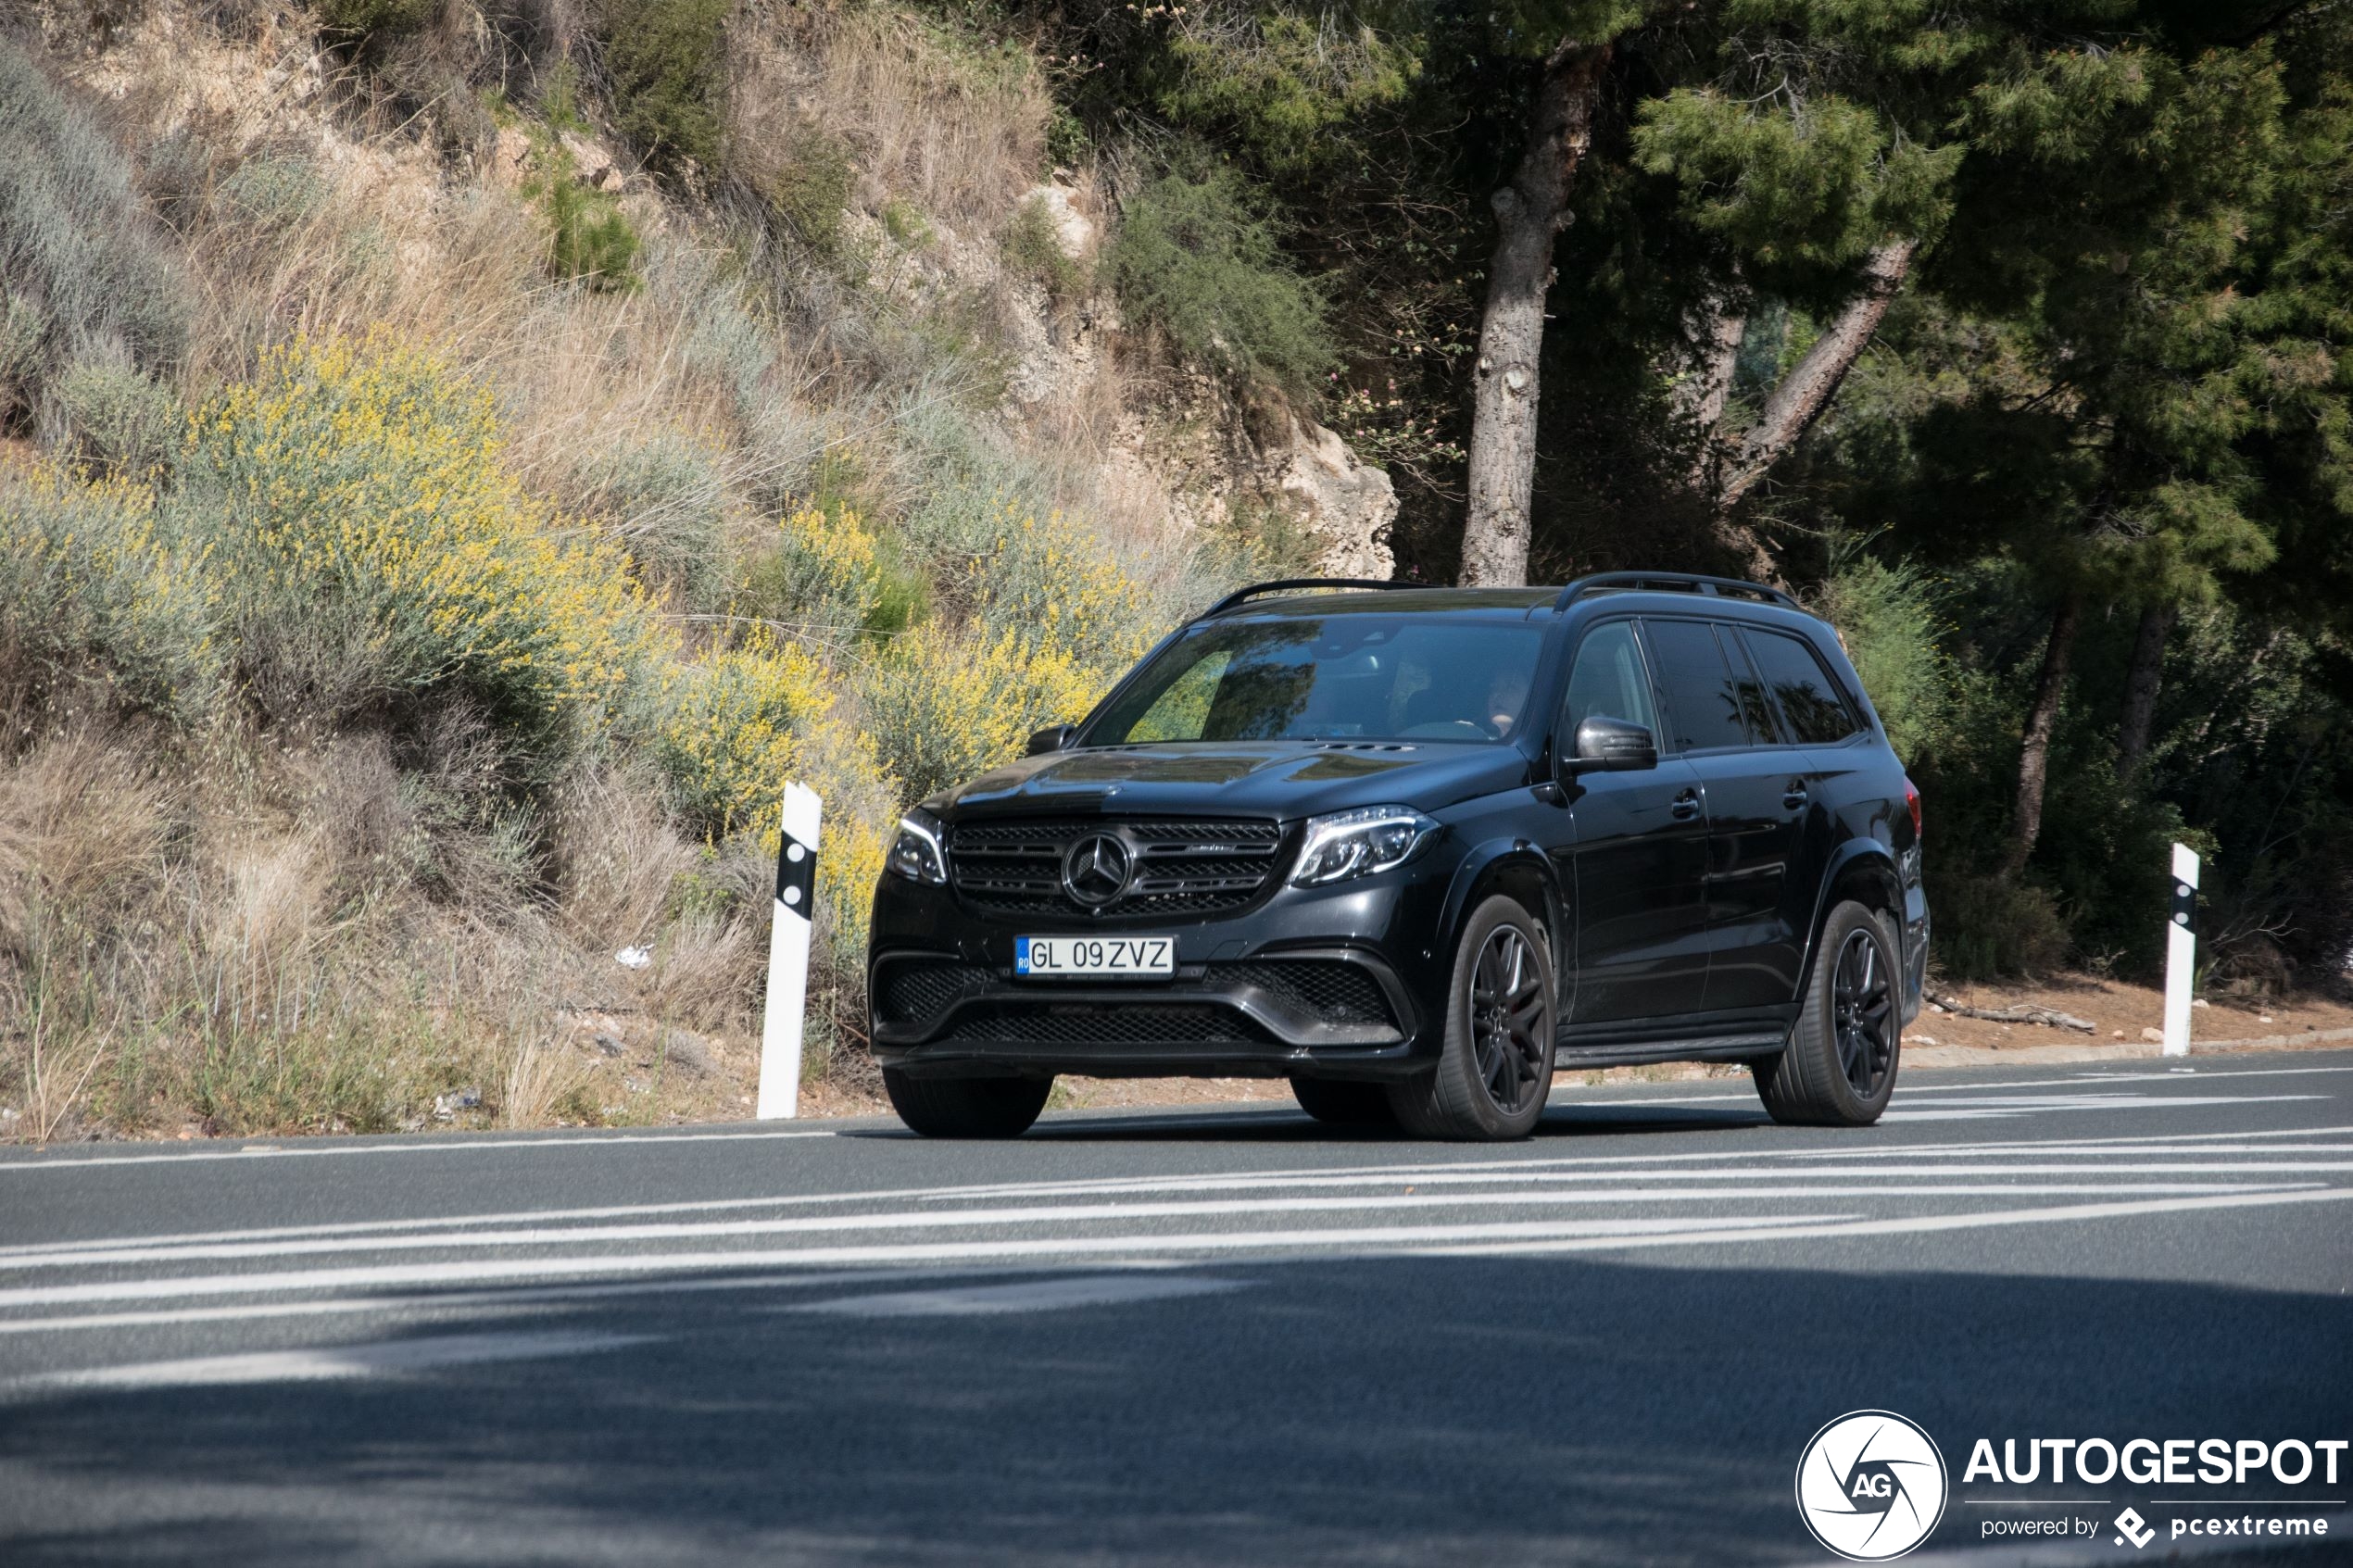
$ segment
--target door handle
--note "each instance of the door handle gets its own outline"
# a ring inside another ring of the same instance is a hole
[[[1697,815],[1700,809],[1700,802],[1696,790],[1687,789],[1675,798],[1670,807],[1671,815],[1679,820],[1688,820]]]
[[[1793,781],[1786,788],[1782,800],[1785,809],[1796,809],[1804,807],[1810,799],[1809,793],[1802,782]]]

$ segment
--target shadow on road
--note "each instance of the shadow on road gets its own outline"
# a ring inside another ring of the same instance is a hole
[[[1014,1315],[862,1319],[790,1311],[812,1293],[746,1289],[571,1305],[541,1320],[567,1329],[658,1336],[648,1345],[563,1361],[479,1365],[410,1379],[70,1396],[14,1404],[0,1424],[0,1557],[11,1564],[584,1562],[1234,1563],[1817,1562],[1797,1526],[1789,1488],[1800,1448],[1825,1420],[1857,1407],[1896,1409],[1941,1441],[1956,1480],[1975,1436],[2335,1431],[2353,1401],[2352,1308],[2332,1297],[2131,1280],[1675,1266],[1577,1258],[1234,1261],[1189,1272],[1246,1283],[1216,1297]],[[1972,1544],[1982,1512],[1955,1505],[1938,1541]],[[311,1344],[371,1331],[316,1323],[265,1331]],[[924,1286],[913,1278],[817,1289],[816,1298]],[[465,1333],[462,1313],[412,1334]]]

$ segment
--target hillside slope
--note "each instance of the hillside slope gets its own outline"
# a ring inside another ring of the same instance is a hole
[[[856,1091],[863,903],[901,805],[1013,751],[1030,728],[1074,716],[1159,631],[1239,581],[1313,567],[1386,575],[1390,484],[1265,381],[1191,363],[1113,286],[1120,173],[1051,160],[1055,109],[1028,52],[886,7],[462,6],[322,0],[318,6],[151,4],[130,19],[62,5],[0,44],[0,1099],[18,1135],[655,1120],[737,1110],[749,1087],[777,785],[803,777],[827,798],[811,1069],[821,1095]]]

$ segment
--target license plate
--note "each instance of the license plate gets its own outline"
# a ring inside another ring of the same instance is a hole
[[[1015,973],[1024,976],[1085,976],[1116,978],[1167,977],[1174,973],[1173,938],[1163,936],[1122,936],[1118,937],[1018,937],[1015,944]]]

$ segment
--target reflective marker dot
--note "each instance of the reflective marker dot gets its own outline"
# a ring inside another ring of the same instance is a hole
[[[786,850],[786,859],[796,863],[806,858],[806,852],[802,846],[797,843],[789,844]]]
[[[797,887],[787,887],[785,892],[785,900],[789,904],[798,904],[801,897],[801,890]]]

